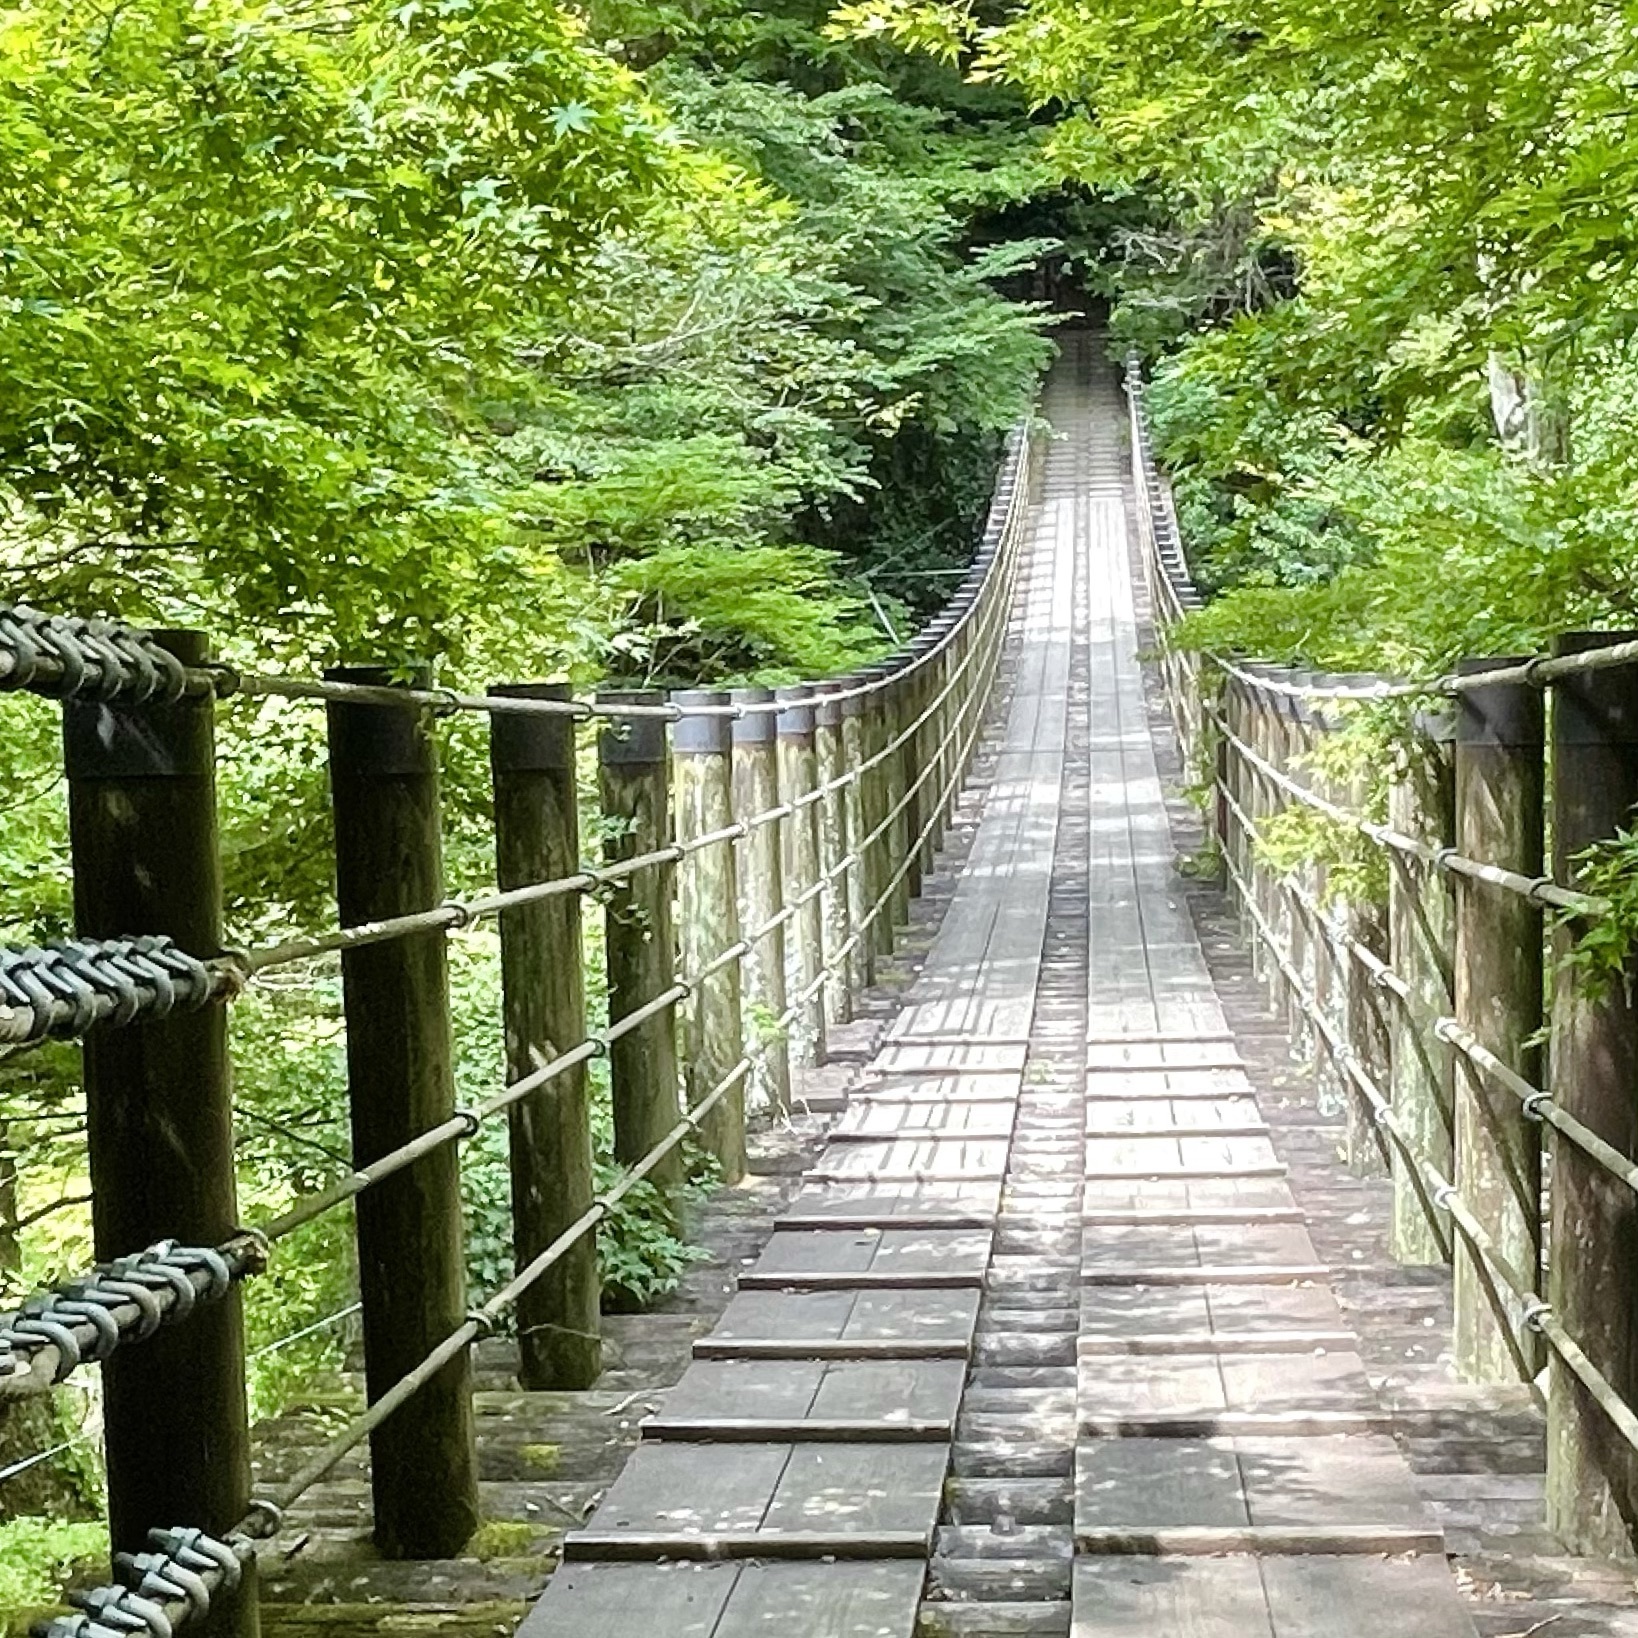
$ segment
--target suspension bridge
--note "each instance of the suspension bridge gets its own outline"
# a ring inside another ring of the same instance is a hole
[[[1638,1631],[1633,1575],[1638,1020],[1627,988],[1554,956],[1612,908],[1576,881],[1582,851],[1625,825],[1638,794],[1638,646],[1618,633],[1570,634],[1547,656],[1475,659],[1447,678],[1333,677],[1178,649],[1167,633],[1198,601],[1148,441],[1140,376],[1121,381],[1097,336],[1067,331],[1035,424],[1013,435],[976,562],[950,607],[895,658],[855,676],[781,690],[596,695],[520,680],[474,696],[360,668],[303,679],[216,664],[202,636],[0,612],[0,686],[63,701],[78,936],[0,964],[0,1038],[17,1054],[48,1037],[83,1040],[98,1265],[0,1321],[0,1406],[102,1370],[114,1575],[39,1624],[46,1637],[394,1631],[668,1638],[1318,1638],[1380,1628],[1411,1638],[1563,1637]],[[250,949],[225,944],[212,784],[214,714],[235,695],[327,713],[339,927]],[[354,1147],[348,1169],[265,1223],[239,1219],[228,1052],[237,998],[282,969],[340,960]],[[311,1222],[350,1207],[356,1224],[363,1392],[249,1427],[238,1297]],[[594,1231],[638,1182],[678,1187],[685,1143],[703,1146],[724,1179],[699,1224],[711,1258],[654,1314],[602,1314]],[[459,713],[489,722],[497,878],[492,892],[453,900],[441,881],[438,734]],[[475,1106],[455,1105],[446,941],[482,924],[501,940],[506,1082]],[[460,1150],[493,1122],[509,1127],[515,1270],[479,1302],[464,1289]],[[1397,723],[1386,814],[1325,748],[1370,712]],[[620,1174],[596,1192],[589,1077],[607,1067]],[[582,974],[585,911],[601,913],[608,1011],[589,1009]],[[577,816],[589,804],[613,822],[598,862],[582,858]],[[1294,862],[1275,844],[1298,824],[1329,839]],[[1323,857],[1382,890],[1340,896]]]

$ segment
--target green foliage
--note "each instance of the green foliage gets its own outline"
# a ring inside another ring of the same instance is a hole
[[[1613,837],[1582,852],[1576,857],[1574,879],[1579,890],[1608,901],[1608,913],[1590,919],[1562,912],[1555,913],[1555,924],[1566,934],[1561,962],[1580,977],[1588,994],[1602,994],[1619,985],[1631,993],[1633,956],[1638,950],[1638,828],[1621,828]]]
[[[55,1603],[57,1591],[75,1568],[86,1569],[102,1561],[107,1551],[106,1526],[99,1522],[69,1522],[35,1515],[0,1521],[0,1619],[8,1623],[2,1630],[12,1632],[11,1617],[19,1616],[18,1634],[27,1628],[29,1613],[44,1611]]]

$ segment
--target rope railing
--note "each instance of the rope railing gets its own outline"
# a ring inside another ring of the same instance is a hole
[[[84,1615],[58,1618],[35,1629],[41,1638],[82,1638],[85,1619],[107,1621],[113,1631],[173,1632],[208,1612],[212,1596],[237,1586],[245,1568],[282,1529],[287,1511],[392,1418],[456,1358],[495,1329],[501,1319],[687,1137],[698,1131],[711,1112],[748,1076],[767,1047],[752,1046],[637,1164],[632,1166],[579,1217],[330,1440],[272,1494],[253,1496],[240,1522],[218,1539],[197,1530],[156,1531],[150,1540],[157,1553],[137,1558],[122,1554],[115,1562],[122,1579],[74,1596],[71,1601]],[[956,755],[939,793],[940,802],[953,796],[964,777],[961,769],[982,728],[984,693],[972,693],[939,749],[960,737]],[[926,821],[852,936],[860,939],[890,907],[897,880],[910,870],[915,849],[932,837],[940,821],[936,813]],[[773,1033],[793,1024],[813,992],[836,979],[845,969],[847,949],[833,951],[813,981],[770,1026]],[[1000,656],[996,652],[986,666],[992,677]]]
[[[513,1122],[513,1191],[518,1262],[507,1281],[461,1319],[461,1265],[423,1260],[409,1307],[354,1301],[268,1345],[281,1348],[356,1314],[372,1376],[371,1404],[275,1494],[253,1501],[223,1538],[167,1531],[49,1632],[155,1631],[198,1617],[298,1496],[369,1440],[378,1527],[434,1556],[453,1551],[477,1469],[432,1380],[471,1382],[466,1352],[512,1311],[525,1386],[580,1385],[596,1376],[596,1230],[640,1184],[672,1197],[684,1143],[699,1141],[730,1181],[744,1162],[732,1139],[752,1091],[781,1108],[781,1065],[822,1061],[825,1032],[891,949],[965,781],[1011,623],[1032,462],[1028,436],[1012,437],[980,549],[949,609],[897,657],[849,677],[763,695],[572,698],[557,684],[471,693],[381,674],[280,677],[216,662],[202,637],[0,608],[0,688],[63,701],[68,785],[141,776],[144,755],[198,780],[121,788],[130,857],[96,864],[91,881],[136,874],[148,896],[76,900],[90,926],[126,925],[132,934],[0,951],[0,1052],[48,1038],[90,1040],[86,1088],[93,1132],[111,1097],[142,1113],[119,1144],[92,1149],[92,1192],[164,1200],[139,1163],[157,1131],[192,1167],[165,1185],[186,1192],[216,1164],[216,1214],[233,1157],[198,1158],[232,1117],[223,1050],[230,1001],[265,974],[339,955],[356,1148],[343,1174],[201,1247],[162,1243],[35,1296],[0,1321],[0,1404],[38,1393],[222,1299],[325,1215],[355,1204],[360,1267],[389,1266],[403,1245],[392,1224],[460,1246],[459,1162],[449,1157],[503,1115]],[[219,701],[237,695],[326,704],[342,926],[242,949],[207,934],[214,866],[189,848],[214,847],[214,817],[152,807],[155,789],[210,801],[211,724]],[[495,888],[445,897],[438,882],[438,773],[429,749],[433,722],[458,710],[490,717],[498,874]],[[463,1106],[451,1097],[443,939],[484,922],[498,927],[508,1073],[498,1090]],[[581,904],[603,909],[610,1019],[588,1029],[583,995],[544,975],[578,961]],[[599,1058],[610,1066],[617,1176],[599,1192],[586,1172],[553,1170],[590,1142],[587,1070]],[[582,804],[576,724],[601,721],[597,786],[608,839],[600,862],[581,858],[575,814]],[[702,748],[694,718],[710,724],[724,792],[714,821],[667,789]],[[737,1051],[713,1058],[697,1022],[737,965],[747,999]],[[204,1076],[164,1085],[160,1057],[125,1048],[150,1030],[199,1053]],[[684,890],[716,896],[707,918],[722,937],[671,942],[671,899]],[[110,1470],[127,1471],[146,1442],[121,1406],[106,1430]],[[734,882],[767,868],[769,837],[788,874],[734,907]],[[80,832],[99,804],[76,797],[75,868],[114,839]],[[792,978],[767,1013],[751,1007],[771,958]],[[249,1449],[246,1429],[213,1429],[213,1465]],[[176,1423],[189,1391],[141,1407],[146,1424]],[[221,1326],[188,1331],[208,1350]],[[408,1051],[392,1040],[399,1026],[420,1038]]]
[[[1631,1452],[1638,1451],[1638,1273],[1627,1250],[1638,1214],[1638,1138],[1631,1127],[1631,1065],[1638,1060],[1638,1016],[1612,901],[1576,884],[1588,850],[1616,843],[1638,801],[1638,644],[1623,633],[1576,633],[1534,659],[1475,658],[1437,679],[1326,675],[1179,648],[1168,629],[1198,606],[1165,482],[1154,466],[1136,373],[1131,379],[1133,473],[1168,709],[1205,797],[1215,858],[1275,1004],[1289,1006],[1295,1053],[1310,1040],[1321,1097],[1335,1075],[1350,1095],[1344,1156],[1356,1172],[1387,1171],[1392,1193],[1391,1253],[1402,1263],[1453,1262],[1452,1355],[1463,1380],[1528,1383],[1547,1412],[1547,1525],[1575,1552],[1626,1553],[1632,1544],[1622,1519],[1638,1516]],[[1347,706],[1403,704],[1384,822],[1361,811],[1358,795],[1327,778],[1326,738],[1349,725]],[[1352,858],[1268,827],[1293,810],[1315,814],[1389,858],[1385,899],[1350,870]],[[1589,938],[1608,972],[1572,954]],[[1542,1041],[1551,1039],[1546,1075],[1532,1073]],[[1536,1379],[1545,1363],[1552,1387],[1543,1396]]]

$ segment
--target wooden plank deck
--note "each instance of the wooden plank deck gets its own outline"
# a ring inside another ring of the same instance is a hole
[[[1382,1629],[1425,1638],[1469,1638],[1473,1630],[1443,1556],[1443,1538],[1419,1500],[1330,1288],[1239,1057],[1181,887],[1144,697],[1126,507],[1112,449],[1099,442],[1087,497],[1094,679],[1091,696],[1091,938],[1086,1128],[1072,1638],[1326,1638]]]
[[[739,1638],[782,1631],[808,1638],[911,1638],[915,1632],[1034,1633],[1037,1608],[1075,1638],[1343,1638],[1378,1628],[1417,1638],[1473,1638],[1434,1520],[1418,1495],[1303,1216],[1214,986],[1182,888],[1144,699],[1115,397],[1103,379],[1069,409],[1033,529],[1015,620],[1013,691],[975,844],[921,973],[779,1223],[602,1502],[564,1544],[565,1564],[521,1629],[527,1638]],[[986,1417],[1014,1362],[1041,1375],[1039,1416],[1069,1428],[1073,1520],[1061,1592],[1019,1581],[1013,1600],[964,1621],[934,1573],[938,1540],[965,1528],[941,1510],[965,1485],[1050,1483],[1057,1447],[1026,1448]],[[1074,1085],[1033,1105],[1066,1123],[1061,1137],[1018,1127],[1041,975],[1070,739],[1090,747],[1086,841],[1090,926],[1085,1038],[1071,1036]],[[1026,1259],[995,1242],[1003,1199],[1066,1226],[1068,1286],[1031,1306]],[[991,1288],[1014,1292],[1006,1331],[979,1347],[976,1326]],[[1092,661],[1086,723],[1070,723],[1072,653]],[[1061,1365],[1036,1346],[1049,1333],[1065,1335]],[[951,1471],[963,1427],[973,1458]]]

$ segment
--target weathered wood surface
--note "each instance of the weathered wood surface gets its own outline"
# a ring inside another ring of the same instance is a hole
[[[1076,1409],[1075,1563],[1069,1628],[1075,1638],[1316,1638],[1379,1628],[1444,1638],[1473,1632],[1443,1558],[1441,1532],[1419,1499],[1371,1384],[1305,1224],[1220,1000],[1184,889],[1145,697],[1126,511],[1113,485],[1088,495],[1091,599],[1091,952],[1086,1057],[1087,1110]]]

